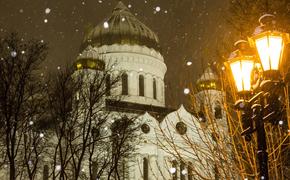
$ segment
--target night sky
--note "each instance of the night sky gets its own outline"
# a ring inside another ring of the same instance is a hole
[[[195,81],[209,62],[217,61],[216,50],[221,35],[225,34],[226,25],[224,15],[227,10],[227,0],[123,0],[124,3],[130,7],[130,11],[137,16],[137,18],[157,33],[160,39],[162,50],[168,70],[166,75],[165,82],[167,84],[166,93],[167,104],[171,106],[177,106],[181,103],[184,103],[187,97],[183,93],[183,89]],[[44,67],[44,71],[54,71],[58,66],[62,66],[67,62],[72,62],[77,58],[86,27],[97,25],[100,21],[109,16],[114,7],[118,1],[116,0],[0,0],[0,35],[6,32],[15,31],[26,39],[39,39],[48,43],[49,49],[47,61]],[[192,62],[192,65],[186,66],[188,61]]]

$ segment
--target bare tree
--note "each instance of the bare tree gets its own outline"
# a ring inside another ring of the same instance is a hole
[[[34,100],[43,90],[38,70],[41,63],[45,60],[47,47],[43,43],[35,41],[23,41],[17,34],[13,33],[1,39],[0,48],[0,54],[1,58],[0,65],[0,115],[2,138],[1,136],[2,142],[5,148],[3,154],[4,163],[8,163],[10,179],[16,179],[17,176],[21,177],[27,175],[31,180],[35,176],[36,170],[38,167],[38,156],[40,153],[38,145],[39,143],[39,135],[34,135],[37,131],[29,128],[31,119],[36,115],[41,116],[42,112],[43,102],[41,98],[36,101]],[[27,169],[27,174],[23,174],[23,168]],[[34,151],[27,151],[34,147]],[[33,152],[33,159],[31,156]]]
[[[68,68],[57,72],[56,76],[52,77],[47,84],[47,93],[49,116],[52,123],[51,127],[46,133],[52,138],[49,147],[52,159],[52,178],[66,179],[68,177],[74,177],[74,179],[85,178],[95,179],[107,175],[109,179],[113,175],[118,174],[121,170],[118,169],[121,159],[126,158],[133,148],[129,143],[133,138],[134,126],[133,117],[127,118],[120,118],[124,115],[106,109],[106,99],[114,99],[117,103],[121,98],[111,94],[120,83],[120,75],[113,72],[112,68],[108,67],[100,71],[91,69],[77,70],[73,68]],[[114,123],[118,123],[116,127]]]

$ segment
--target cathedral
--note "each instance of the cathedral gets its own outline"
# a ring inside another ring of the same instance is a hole
[[[138,117],[137,119],[140,126],[139,131],[141,142],[136,145],[136,150],[131,158],[125,164],[127,173],[123,175],[123,178],[132,180],[177,179],[185,180],[198,179],[196,174],[207,176],[204,166],[199,163],[202,161],[207,162],[207,157],[197,160],[195,153],[186,150],[191,148],[185,139],[189,138],[191,142],[198,144],[203,147],[204,140],[201,136],[201,130],[205,120],[203,116],[190,112],[182,105],[176,110],[166,107],[165,102],[165,89],[164,78],[167,68],[162,55],[158,37],[153,31],[135,17],[124,4],[120,1],[113,10],[111,15],[98,25],[89,31],[85,36],[81,46],[81,52],[74,64],[78,71],[95,71],[98,65],[100,60],[106,64],[106,67],[111,66],[115,73],[122,73],[120,85],[112,90],[105,101],[106,109],[112,111]],[[214,118],[219,120],[221,127],[226,128],[226,118],[222,106],[222,100],[223,94],[218,87],[218,77],[209,67],[197,82],[199,91],[195,96],[197,100],[196,105],[198,109],[204,106],[208,106]],[[121,96],[120,102],[109,97]],[[209,170],[213,175],[215,170]],[[178,160],[181,155],[182,163]],[[181,154],[177,154],[176,147]]]

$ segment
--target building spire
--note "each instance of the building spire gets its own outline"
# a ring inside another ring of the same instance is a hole
[[[114,11],[120,11],[124,10],[125,11],[129,11],[129,10],[122,1],[118,1],[118,4],[115,6]]]

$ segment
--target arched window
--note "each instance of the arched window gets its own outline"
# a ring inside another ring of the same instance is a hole
[[[149,180],[149,174],[148,163],[148,159],[147,158],[143,158],[143,176],[144,180]]]
[[[111,78],[109,74],[106,76],[106,83],[105,81],[106,85],[106,95],[109,96],[111,95],[111,91],[110,93],[111,87]]]
[[[144,96],[144,76],[143,75],[139,75],[139,96]]]
[[[220,105],[217,105],[214,109],[215,118],[217,119],[221,119],[222,117],[222,110]]]
[[[156,80],[154,77],[153,82],[153,98],[156,99],[157,99],[157,95],[156,86]]]
[[[125,73],[123,73],[121,79],[122,77],[122,95],[128,95],[128,75]]]

